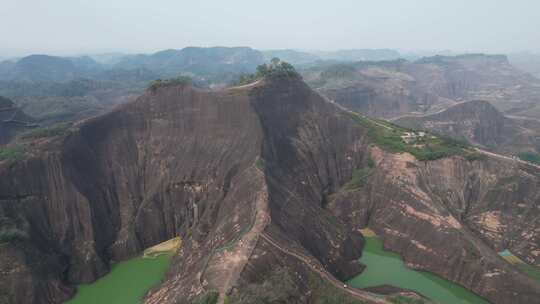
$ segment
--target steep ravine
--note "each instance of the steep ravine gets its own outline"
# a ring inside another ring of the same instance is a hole
[[[404,154],[399,155],[387,153],[375,147],[370,150],[376,166],[365,187],[351,191],[343,191],[335,195],[330,207],[335,213],[355,228],[370,227],[383,237],[385,248],[401,254],[410,267],[433,272],[470,289],[494,303],[531,303],[539,300],[540,284],[512,267],[497,255],[498,251],[508,248],[530,263],[538,266],[539,231],[538,212],[538,186],[540,173],[534,168],[525,168],[515,162],[487,158],[480,160],[470,161],[458,156],[427,162],[417,162],[412,155]]]
[[[0,171],[0,214],[5,224],[16,227],[30,237],[25,241],[15,241],[2,245],[3,260],[16,259],[21,263],[1,263],[2,277],[0,287],[6,303],[58,303],[72,295],[71,284],[92,281],[106,272],[110,261],[130,257],[144,248],[177,235],[192,235],[194,239],[207,237],[215,228],[224,234],[233,232],[234,223],[221,214],[235,211],[227,207],[227,202],[242,203],[241,196],[246,194],[232,191],[234,181],[254,162],[259,150],[260,133],[257,118],[249,109],[249,100],[243,91],[217,94],[180,86],[149,92],[137,100],[111,113],[82,123],[78,131],[61,140],[58,149],[13,164],[6,162],[2,163]],[[221,227],[215,226],[218,215],[227,223]],[[246,217],[234,212],[231,216]]]

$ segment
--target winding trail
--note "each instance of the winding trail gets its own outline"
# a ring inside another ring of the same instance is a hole
[[[515,161],[519,163],[527,165],[540,169],[540,165],[537,165],[533,163],[525,161],[516,157],[512,157],[499,154],[480,149],[481,148],[475,148],[476,151],[483,154],[490,156],[494,158],[504,159],[506,160]]]
[[[263,232],[260,236],[270,244],[282,252],[299,260],[308,266],[313,271],[319,274],[324,279],[331,283],[335,287],[355,298],[359,300],[366,301],[369,303],[391,304],[387,300],[372,293],[362,290],[350,287],[346,285],[341,281],[336,278],[326,270],[320,264],[316,259],[282,246],[266,232]]]
[[[270,221],[268,202],[268,191],[264,179],[264,173],[254,165],[243,174],[250,172],[254,172],[260,181],[260,187],[254,202],[254,212],[253,221],[245,232],[240,231],[240,236],[231,242],[213,250],[201,277],[203,277],[205,271],[210,270],[212,276],[207,278],[210,283],[217,288],[219,295],[217,303],[221,304],[225,303],[226,296],[231,289],[238,280],[245,266],[248,262],[257,244],[259,238]]]
[[[498,154],[481,149],[477,147],[474,147],[475,151],[496,158],[509,160],[518,162],[519,163],[527,165],[540,169],[540,165],[535,164],[531,162],[525,161],[516,157],[514,157]],[[340,109],[344,111],[356,114],[364,118],[369,120],[373,123],[381,127],[391,130],[391,128],[374,120],[369,117],[357,112],[352,111],[335,102],[334,100],[331,100],[326,97],[321,95],[326,101],[334,105]],[[442,111],[432,113],[435,114],[442,112]],[[464,102],[460,102],[455,105],[463,103]]]

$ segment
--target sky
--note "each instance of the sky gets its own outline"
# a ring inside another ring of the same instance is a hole
[[[20,56],[36,53],[60,55],[111,52],[147,53],[170,48],[178,49],[188,46],[248,46],[259,49],[278,49],[329,50],[363,48],[388,48],[404,50],[451,50],[457,52],[507,53],[521,51],[540,52],[540,0],[534,0],[274,0],[270,1],[242,0],[211,1],[202,0],[0,0],[0,56]]]

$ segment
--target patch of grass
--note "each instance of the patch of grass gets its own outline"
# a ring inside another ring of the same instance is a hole
[[[524,272],[529,276],[539,282],[540,282],[540,268],[526,263],[517,256],[512,253],[508,250],[506,250],[498,254],[510,263],[515,266],[519,269]]]
[[[469,152],[464,155],[467,160],[471,162],[474,161],[479,160],[483,160],[487,159],[487,156],[484,154],[477,152]]]
[[[241,75],[239,79],[234,85],[243,85],[251,83],[263,78],[268,79],[291,78],[289,79],[301,78],[301,76],[295,69],[292,65],[288,63],[277,58],[272,58],[270,63],[259,65],[256,70],[256,74],[247,74]]]
[[[383,120],[369,118],[355,113],[349,112],[349,114],[354,121],[368,129],[368,135],[375,144],[383,149],[394,153],[407,152],[415,156],[418,160],[423,161],[434,160],[454,155],[464,155],[466,151],[469,147],[466,143],[446,137],[433,135],[428,133],[424,136],[420,136],[408,142],[403,139],[405,133],[414,131],[400,127]]]
[[[390,302],[396,304],[425,304],[432,303],[423,299],[415,298],[408,297],[400,295],[399,295],[389,298],[389,300]]]
[[[265,166],[265,162],[263,158],[259,157],[259,159],[258,157],[255,163],[256,167],[260,170],[264,170]]]
[[[530,265],[524,263],[520,263],[515,266],[524,272],[529,276],[535,280],[539,282],[540,282],[540,270],[538,267]]]
[[[17,161],[23,158],[25,153],[25,151],[24,147],[20,146],[15,146],[11,147],[6,147],[0,148],[0,161],[6,160],[13,161]]]
[[[219,292],[215,291],[209,291],[205,293],[196,298],[193,302],[195,304],[216,304],[218,300],[219,296]]]
[[[32,139],[45,138],[59,136],[67,134],[71,125],[67,123],[61,123],[50,127],[42,128],[35,129],[21,135],[21,138],[26,139]]]
[[[369,168],[374,168],[376,164],[375,164],[374,160],[370,157],[368,157],[367,162]]]
[[[356,69],[352,65],[342,64],[337,64],[339,65],[334,65],[327,68],[323,71],[322,70],[321,75],[320,77],[325,80],[331,79],[334,78],[352,78],[354,75]]]
[[[532,152],[523,152],[518,154],[518,157],[523,160],[526,161],[540,165],[540,154]]]
[[[191,85],[193,82],[191,78],[186,76],[182,76],[172,79],[165,79],[167,80],[158,79],[154,81],[151,82],[148,88],[150,91],[154,92],[159,88],[163,87],[167,87],[181,85]]]
[[[344,185],[344,189],[347,190],[352,190],[357,189],[362,187],[367,183],[367,179],[371,173],[371,169],[369,168],[361,168],[363,169],[358,169],[353,171],[351,180],[347,183]]]
[[[25,232],[21,230],[14,228],[7,228],[9,229],[0,230],[0,244],[3,243],[9,243],[15,241],[20,241],[24,240],[28,238],[28,234]]]
[[[247,284],[230,296],[230,303],[239,304],[255,304],[278,303],[299,303],[299,297],[300,293],[298,289],[294,277],[288,269],[284,267],[277,267],[266,274],[261,282]]]
[[[310,273],[308,280],[309,287],[313,289],[313,294],[314,304],[365,304],[365,302],[352,298],[352,297],[323,280],[317,275]]]

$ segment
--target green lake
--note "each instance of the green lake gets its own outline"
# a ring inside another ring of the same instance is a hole
[[[381,240],[377,237],[366,237],[366,244],[360,261],[367,266],[363,273],[349,281],[348,284],[354,287],[361,288],[378,286],[386,284],[416,291],[428,297],[437,303],[446,304],[466,304],[489,303],[475,294],[460,286],[438,276],[427,272],[417,271],[407,268],[399,255],[391,252],[385,251]]]
[[[147,291],[161,282],[171,262],[171,255],[160,255],[154,258],[145,258],[139,257],[114,264],[111,270],[108,274],[91,284],[78,285],[76,296],[71,300],[65,303],[70,304],[102,304],[106,303],[115,304],[134,304],[139,303]]]

